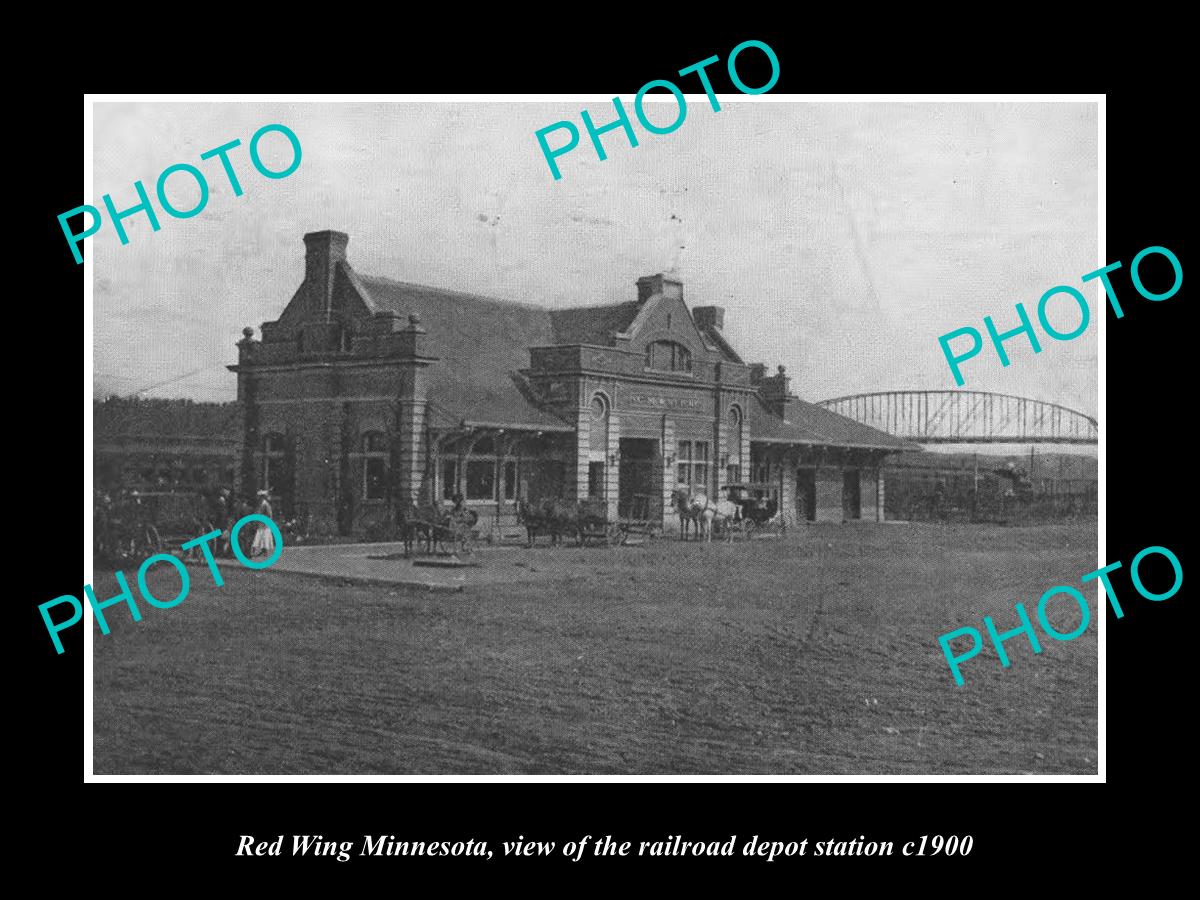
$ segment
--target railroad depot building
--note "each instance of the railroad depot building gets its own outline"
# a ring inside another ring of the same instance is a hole
[[[243,493],[266,487],[282,506],[282,515],[306,517],[313,532],[358,535],[393,515],[398,503],[446,501],[459,492],[485,523],[512,526],[518,498],[603,498],[611,518],[639,512],[676,529],[670,493],[681,486],[716,497],[725,482],[766,483],[787,521],[882,519],[884,487],[878,473],[886,454],[905,448],[898,439],[794,397],[783,367],[768,376],[765,364],[746,364],[724,337],[721,306],[686,306],[681,281],[662,274],[639,278],[629,296],[598,306],[553,309],[361,275],[347,262],[347,234],[324,230],[306,235],[304,280],[277,320],[263,323],[260,340],[245,328],[235,366],[242,426],[235,487]]]

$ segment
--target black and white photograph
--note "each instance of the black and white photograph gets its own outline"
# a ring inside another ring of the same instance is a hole
[[[721,93],[719,107],[689,86],[684,107],[667,91],[605,99],[102,100],[91,105],[91,215],[82,215],[91,310],[91,597],[81,597],[92,690],[85,715],[93,776],[1081,776],[1102,777],[1097,586],[1100,515],[1100,281],[1081,279],[1103,266],[1099,104],[1086,100],[846,99]]]

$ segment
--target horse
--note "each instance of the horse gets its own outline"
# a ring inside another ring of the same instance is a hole
[[[562,533],[578,533],[578,511],[575,505],[563,500],[549,499],[536,503],[526,499],[519,499],[517,505],[517,521],[526,528],[528,538],[526,547],[531,549],[538,534],[546,534],[551,538],[551,546],[560,546]]]
[[[719,525],[727,543],[731,543],[734,528],[741,530],[744,537],[746,534],[741,506],[732,500],[722,499],[706,507],[703,513],[706,517],[712,515],[707,528],[708,540],[711,541],[711,536],[715,526]]]
[[[433,554],[436,547],[443,545],[442,537],[445,532],[445,525],[448,517],[437,503],[418,504],[414,502],[398,510],[398,524],[405,547],[405,556],[411,556],[415,543],[425,542],[425,553]]]
[[[697,494],[692,499],[692,508],[696,513],[701,535],[704,541],[711,543],[713,534],[719,527],[723,533],[727,543],[731,542],[733,529],[742,525],[741,506],[726,497],[716,501],[711,500],[704,494]]]
[[[406,504],[398,505],[395,512],[395,521],[398,534],[404,546],[404,552],[405,558],[410,558],[413,554],[415,542],[421,537],[429,537],[424,527],[424,518],[421,513],[421,507],[413,501]]]
[[[680,539],[687,541],[688,524],[693,523],[699,537],[701,527],[699,510],[695,508],[692,496],[687,488],[679,487],[672,491],[672,504],[679,518],[680,524]]]
[[[414,542],[424,540],[427,553],[432,554],[437,550],[445,551],[449,542],[451,552],[470,552],[470,530],[478,523],[478,515],[474,510],[462,508],[448,509],[437,503],[418,504],[411,503],[397,511],[397,522],[405,547],[406,556],[411,554]]]
[[[736,517],[737,511],[729,507],[722,508],[719,504],[713,501],[703,492],[692,494],[685,488],[677,488],[672,494],[673,504],[680,519],[681,531],[681,539],[686,540],[688,522],[694,524],[698,539],[711,540],[712,524],[719,518]],[[731,501],[720,501],[720,503],[728,503]]]

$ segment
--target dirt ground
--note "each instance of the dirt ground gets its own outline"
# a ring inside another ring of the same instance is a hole
[[[956,688],[936,637],[992,614],[1000,631],[1019,625],[1012,602],[1022,600],[1032,616],[1042,591],[1096,569],[1096,531],[1093,523],[1033,527],[882,525],[811,526],[780,539],[705,546],[660,540],[636,547],[496,551],[485,565],[546,569],[543,580],[468,586],[460,593],[344,585],[276,571],[223,570],[226,586],[215,588],[203,567],[192,569],[193,592],[180,606],[164,611],[143,604],[144,621],[133,623],[113,606],[110,636],[95,631],[94,750],[97,774],[617,773],[896,774],[1095,773],[1097,769],[1097,650],[1095,592],[1089,584],[1093,624],[1074,642],[1043,641],[1036,657],[1023,636],[1006,644],[1013,665],[1004,670],[990,647],[962,667],[966,685]],[[1060,601],[1050,617],[1060,633],[1074,629],[1079,611]],[[100,599],[117,593],[113,577],[96,575]],[[162,595],[176,593],[164,574]]]

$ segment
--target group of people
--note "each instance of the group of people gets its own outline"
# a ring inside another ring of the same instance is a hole
[[[211,530],[220,528],[221,534],[211,548],[215,556],[233,557],[231,538],[233,527],[243,517],[255,513],[273,519],[269,490],[258,490],[254,502],[246,498],[235,499],[229,487],[194,495],[195,503],[190,512],[184,512],[181,520],[177,504],[164,510],[160,492],[147,493],[124,487],[111,492],[102,488],[95,490],[93,516],[97,550],[107,550],[122,543],[121,538],[145,530],[167,533],[193,530],[192,537],[198,537]],[[271,530],[264,522],[251,522],[241,528],[238,535],[239,545],[243,555],[253,558],[260,556],[270,557],[275,551],[275,540]],[[198,545],[185,552],[185,557],[198,558],[203,552]],[[165,516],[171,518],[170,522],[159,521]]]
[[[246,498],[235,501],[229,488],[221,488],[210,500],[210,521],[221,528],[221,535],[216,544],[218,554],[228,557],[233,555],[232,542],[233,527],[239,520],[250,514],[257,514],[273,520],[269,490],[258,490],[254,504]],[[271,530],[264,522],[255,522],[240,529],[238,537],[243,554],[252,559],[261,556],[269,557],[275,553],[275,541]],[[249,539],[249,552],[246,553],[247,533],[251,535]],[[195,553],[198,548],[194,548],[191,552]]]

